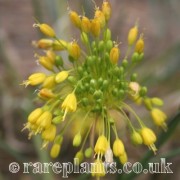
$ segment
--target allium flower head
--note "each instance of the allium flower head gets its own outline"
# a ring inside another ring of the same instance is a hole
[[[43,148],[48,144],[52,144],[50,155],[55,159],[59,154],[65,133],[72,132],[74,135],[72,144],[76,147],[80,148],[75,156],[82,160],[93,155],[94,150],[95,163],[93,175],[99,177],[105,175],[103,160],[113,162],[113,153],[120,161],[123,165],[128,159],[128,150],[124,141],[123,132],[120,137],[116,128],[120,121],[124,121],[125,126],[128,126],[129,134],[133,143],[137,145],[144,144],[156,153],[155,143],[157,138],[154,132],[145,125],[145,121],[139,117],[130,105],[133,103],[143,106],[150,112],[155,125],[165,128],[166,114],[155,106],[163,106],[163,101],[156,97],[150,98],[147,94],[147,88],[138,82],[137,74],[132,72],[132,67],[143,61],[144,55],[144,46],[145,44],[143,35],[139,31],[137,23],[129,30],[127,38],[128,49],[124,56],[121,53],[120,43],[113,40],[111,35],[112,33],[108,26],[108,22],[113,11],[108,0],[104,0],[101,7],[95,7],[94,17],[90,19],[84,15],[80,16],[75,11],[69,10],[69,15],[71,23],[79,30],[80,36],[79,41],[74,40],[70,42],[58,38],[53,28],[46,24],[37,23],[36,25],[46,37],[33,43],[34,46],[44,50],[44,55],[40,56],[36,54],[39,64],[49,72],[45,74],[40,72],[32,74],[23,84],[26,85],[38,86],[37,96],[41,102],[42,106],[32,111],[28,117],[28,121],[25,125],[24,129],[30,130],[29,136],[40,134],[43,141]],[[117,112],[121,114],[121,118],[112,116]],[[61,56],[61,51],[67,54],[67,59]],[[70,131],[69,125],[73,123],[73,127]],[[67,60],[72,66],[66,66]],[[101,172],[97,172],[97,167],[101,168]]]

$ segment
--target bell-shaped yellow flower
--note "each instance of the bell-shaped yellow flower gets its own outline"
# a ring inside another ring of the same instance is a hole
[[[104,155],[106,152],[108,147],[108,143],[107,138],[103,135],[102,135],[98,137],[94,150],[96,154]]]
[[[103,160],[98,159],[96,160],[95,161],[92,165],[91,168],[91,173],[94,178],[94,176],[97,177],[101,177],[105,176],[106,173],[104,165],[102,161]]]
[[[63,120],[64,120],[67,113],[68,112],[72,112],[76,111],[77,105],[77,100],[74,92],[73,92],[69,94],[68,94],[64,100],[61,106],[64,111],[65,109],[64,117],[63,115]]]
[[[143,141],[144,144],[148,146],[148,147],[154,151],[155,154],[157,150],[155,145],[154,144],[156,141],[156,136],[154,132],[149,128],[145,127],[144,126],[141,130],[141,134]]]
[[[120,139],[116,139],[113,144],[113,152],[116,157],[118,157],[122,155],[125,151],[124,145],[122,141]]]
[[[52,158],[56,158],[59,154],[60,153],[61,145],[57,143],[56,143],[54,144],[53,145],[51,149],[50,154],[50,155]]]
[[[56,126],[52,124],[48,127],[50,128],[45,129],[42,133],[41,136],[44,141],[42,147],[42,148],[46,147],[48,143],[53,141],[55,139],[56,133]]]
[[[158,126],[160,126],[165,129],[167,128],[166,125],[165,120],[166,122],[167,117],[165,113],[159,109],[157,108],[153,108],[151,111],[151,115],[155,124]]]

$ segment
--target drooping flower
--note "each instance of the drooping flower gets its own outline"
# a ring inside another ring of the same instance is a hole
[[[156,136],[152,130],[149,128],[145,127],[141,129],[141,134],[143,141],[144,144],[148,146],[148,147],[154,151],[155,154],[157,150],[155,145],[154,144],[156,141]]]

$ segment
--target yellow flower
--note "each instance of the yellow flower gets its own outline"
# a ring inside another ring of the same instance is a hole
[[[22,84],[26,86],[31,85],[33,86],[38,85],[42,83],[43,83],[44,79],[45,81],[46,75],[43,73],[35,73],[31,75],[28,77],[28,80],[24,81]]]
[[[108,143],[107,138],[103,135],[102,135],[98,137],[94,150],[96,154],[104,155],[106,152],[108,147]]]
[[[42,132],[41,136],[44,141],[42,147],[42,148],[46,147],[48,143],[53,141],[56,135],[56,126],[52,124],[50,126]]]
[[[70,17],[71,22],[77,27],[80,28],[81,26],[81,20],[77,13],[74,11],[70,11],[69,15]]]
[[[52,47],[53,41],[50,39],[41,39],[38,41],[33,43],[33,46],[34,44],[37,48],[44,49],[48,49]]]
[[[53,64],[55,64],[56,53],[55,55],[54,51],[50,50],[48,50],[47,52],[46,50],[46,55],[49,59],[49,61]]]
[[[148,147],[154,151],[155,154],[157,150],[154,144],[156,140],[156,136],[153,131],[149,128],[145,127],[144,126],[141,130],[141,134],[143,141],[144,144],[148,146]]]
[[[44,88],[40,90],[38,94],[39,97],[46,100],[47,99],[49,99],[55,97],[55,95],[50,89]]]
[[[91,173],[94,178],[94,176],[97,177],[102,177],[106,175],[104,174],[106,174],[104,165],[100,159],[96,159],[98,160],[94,160],[96,161],[92,164],[91,169]]]
[[[64,117],[63,115],[63,120],[64,120],[67,113],[68,112],[72,112],[76,111],[77,106],[77,102],[76,97],[74,92],[73,92],[69,94],[68,94],[63,102],[61,106],[64,111],[65,109]]]
[[[160,126],[165,129],[166,129],[166,123],[165,122],[167,118],[166,114],[164,112],[157,108],[153,108],[151,111],[151,115],[155,124],[158,126]]]
[[[91,33],[96,37],[98,37],[100,34],[101,29],[99,20],[97,19],[93,19],[91,22]]]
[[[140,37],[136,43],[135,47],[135,51],[139,53],[142,53],[144,50],[144,41],[143,36],[140,36]]]
[[[110,3],[108,1],[104,0],[102,6],[102,11],[105,17],[105,18],[107,22],[110,18],[112,11]]]
[[[82,19],[81,24],[81,28],[83,32],[88,33],[90,32],[91,27],[91,23],[89,19],[87,17],[83,16]]]
[[[56,158],[59,154],[60,153],[61,145],[56,143],[54,144],[53,145],[51,149],[50,154],[50,155],[52,158]]]
[[[42,108],[38,108],[36,109],[29,114],[28,118],[28,122],[33,123],[35,123],[38,118],[40,117],[43,112]]]
[[[137,38],[138,34],[138,27],[137,26],[133,26],[135,27],[131,28],[128,34],[128,43],[129,45],[133,45],[135,42]]]
[[[43,112],[41,116],[37,119],[36,124],[38,127],[37,133],[40,132],[45,129],[49,128],[51,124],[52,119],[52,115],[51,112],[47,111],[46,111],[44,112]]]
[[[124,151],[125,152],[121,155],[119,157],[120,162],[124,165],[128,160],[128,158],[126,152]]]
[[[68,51],[69,55],[75,59],[76,60],[80,57],[81,51],[79,45],[74,41],[68,44]]]
[[[55,75],[53,75],[55,74],[51,75],[47,77],[46,78],[43,83],[42,86],[44,88],[49,88],[50,89],[54,87],[56,83],[55,80]]]
[[[55,37],[56,36],[54,31],[53,28],[48,25],[48,24],[43,23],[41,24],[36,24],[32,25],[35,27],[39,27],[41,32],[47,36],[51,37]]]
[[[105,16],[103,12],[97,8],[95,11],[94,19],[97,19],[100,23],[101,28],[103,28],[104,27],[106,23]]]
[[[117,64],[119,59],[120,53],[120,52],[119,48],[115,46],[115,47],[112,48],[110,52],[110,60],[113,64]]]
[[[39,62],[42,66],[48,70],[52,71],[53,69],[53,65],[51,61],[48,57],[44,56],[40,56],[38,62],[39,60]]]
[[[67,76],[68,78],[69,72],[67,71],[62,71],[58,73],[55,78],[56,83],[60,83],[64,81],[65,79],[66,81]]]
[[[116,157],[118,157],[122,155],[125,151],[123,142],[119,139],[116,139],[113,144],[113,152]]]

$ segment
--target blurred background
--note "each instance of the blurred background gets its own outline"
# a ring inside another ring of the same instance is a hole
[[[35,50],[31,44],[32,40],[36,40],[41,37],[36,28],[33,29],[34,17],[41,22],[46,22],[54,27],[60,38],[70,41],[74,38],[79,39],[79,32],[73,28],[69,20],[67,6],[81,14],[83,8],[87,16],[92,17],[94,10],[94,3],[90,0],[27,0],[0,0],[0,179],[4,180],[13,178],[22,180],[47,179],[62,179],[61,175],[56,176],[52,173],[46,174],[23,174],[22,168],[16,175],[9,172],[9,164],[14,161],[22,165],[23,162],[46,162],[53,161],[45,150],[40,150],[41,142],[38,137],[28,140],[28,131],[21,132],[28,114],[35,106],[32,100],[35,96],[34,91],[36,89],[30,87],[26,88],[19,85],[30,74],[41,68],[36,64],[34,56]],[[124,54],[127,47],[126,39],[128,31],[138,19],[140,31],[144,33],[145,41],[145,59],[136,69],[139,75],[138,79],[141,83],[149,88],[148,96],[158,96],[164,100],[163,110],[167,113],[170,122],[178,112],[180,104],[180,37],[179,33],[180,29],[180,0],[174,0],[169,1],[161,0],[132,0],[110,0],[113,11],[109,25],[112,31],[113,39],[121,42],[120,48]],[[158,157],[169,157],[168,161],[173,163],[171,167],[174,173],[169,175],[163,174],[158,174],[152,175],[150,174],[142,175],[137,179],[180,179],[180,173],[179,168],[180,160],[179,156],[180,152],[179,134],[180,126],[178,124],[170,137],[159,150]],[[71,142],[67,136],[67,143],[63,145],[60,157],[55,161],[62,162],[72,161],[76,151],[71,146]],[[134,162],[140,160],[147,149],[143,147],[136,148],[130,146],[127,150],[130,154],[129,161]],[[81,176],[71,174],[69,179],[91,179],[91,176]],[[138,113],[143,117],[149,119],[148,113],[143,110],[137,109]],[[103,0],[94,1],[100,6]],[[114,175],[114,179],[118,178]]]

